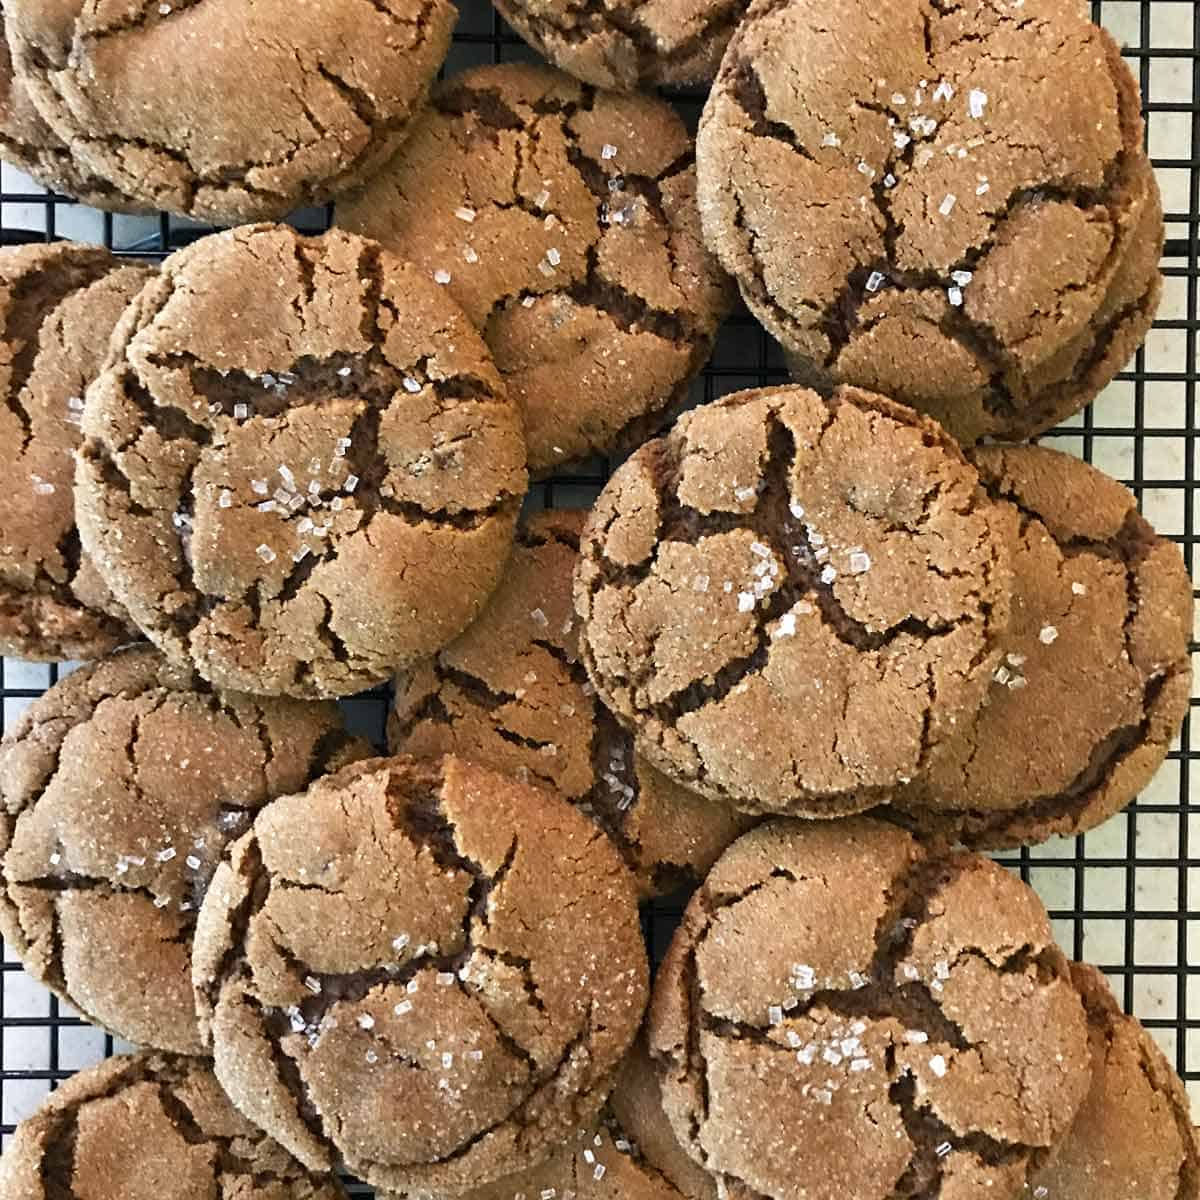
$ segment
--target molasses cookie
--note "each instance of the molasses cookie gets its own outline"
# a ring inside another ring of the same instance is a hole
[[[1024,883],[984,857],[926,852],[901,829],[857,818],[839,824],[778,822],[763,826],[734,843],[693,898],[656,982],[649,1029],[650,1049],[660,1067],[666,1108],[678,1138],[731,1200],[889,1200],[903,1196],[1004,1199],[1018,1196],[1027,1178],[1070,1128],[1091,1082],[1086,1019],[1042,904]]]
[[[310,240],[285,227],[256,226],[209,237],[170,257],[116,330],[111,363],[88,393],[75,493],[82,537],[104,578],[141,628],[170,657],[220,685],[257,693],[311,697],[347,694],[375,684],[450,641],[476,616],[497,581],[507,555],[526,479],[519,413],[508,401],[485,347],[458,308],[432,281],[368,241],[338,232]]]
[[[729,40],[747,5],[747,0],[670,0],[610,0],[601,6],[590,6],[582,0],[496,0],[501,15],[532,46],[559,68],[596,87],[625,91],[662,86],[708,83],[716,73]]]
[[[929,0],[893,0],[869,5],[821,0],[758,0],[734,37],[705,110],[698,139],[700,206],[708,239],[756,315],[783,344],[798,380],[850,383],[877,390],[935,416],[964,443],[989,435],[1020,440],[1046,430],[1090,401],[1128,359],[1149,329],[1160,293],[1161,199],[1145,152],[1138,89],[1111,36],[1091,23],[1078,0],[970,1],[948,6]]]
[[[647,992],[647,966],[632,878],[602,831],[556,796],[448,756],[438,762],[399,758],[359,764],[265,808],[219,869],[200,915],[193,974],[204,1024],[212,1039],[217,1075],[239,1108],[313,1169],[328,1169],[339,1160],[376,1187],[415,1192],[464,1191],[534,1167],[595,1121],[641,1020]]]
[[[661,1084],[643,1035],[639,1039],[624,1065],[610,1101],[610,1108],[630,1141],[644,1160],[665,1177],[679,1193],[689,1200],[718,1200],[716,1181],[690,1158],[676,1135],[664,1108]]]
[[[447,0],[219,0],[215,3],[142,4],[118,11],[73,0],[48,6],[40,0],[5,0],[6,31],[18,79],[84,179],[99,177],[117,194],[153,209],[163,209],[198,219],[229,223],[280,218],[298,206],[321,203],[372,174],[398,147],[448,49],[457,9]]]
[[[402,152],[357,195],[338,205],[338,223],[379,240],[444,285],[482,332],[524,416],[532,471],[543,474],[573,459],[629,448],[666,423],[686,400],[690,383],[706,359],[730,301],[728,283],[701,240],[691,142],[682,122],[667,104],[655,98],[598,93],[549,68],[506,64],[469,71],[440,86]]]
[[[1093,1067],[1091,1089],[1069,1134],[1053,1154],[1050,1163],[1028,1184],[1026,1195],[1043,1200],[1089,1200],[1096,1197],[1137,1197],[1141,1200],[1188,1200],[1200,1194],[1200,1149],[1185,1088],[1148,1032],[1133,1018],[1122,1014],[1103,975],[1093,967],[1076,963],[1070,968],[1087,1010]]]
[[[52,1200],[56,1197],[77,1197],[83,1200],[145,1200],[166,1195],[175,1200],[213,1200],[214,1196],[242,1200],[344,1200],[345,1193],[335,1179],[314,1176],[237,1113],[226,1098],[209,1067],[200,1060],[150,1053],[110,1059],[71,1078],[50,1095],[34,1115],[18,1126],[0,1161],[0,1200]]]
[[[1192,584],[1178,546],[1154,533],[1128,490],[1086,463],[1043,447],[996,447],[979,448],[973,456],[984,486],[1015,528],[1013,616],[986,704],[926,774],[899,793],[898,805],[920,829],[949,835],[974,848],[1012,847],[1091,830],[1128,804],[1157,772],[1187,712],[1191,687]]]
[[[681,1200],[681,1195],[664,1176],[645,1161],[638,1146],[633,1143],[609,1113],[597,1129],[561,1148],[539,1166],[496,1182],[453,1195],[423,1192],[379,1193],[381,1200],[551,1200]]]
[[[136,211],[137,206],[132,205],[107,182],[80,170],[67,147],[42,120],[23,82],[14,71],[4,31],[4,11],[0,6],[0,157],[28,174],[45,187],[71,196],[91,206],[118,211]]]
[[[56,685],[26,711],[0,746],[0,871],[0,929],[9,948],[20,957],[28,972],[97,1024],[130,1041],[184,1053],[202,1053],[190,981],[191,941],[201,898],[227,844],[244,832],[257,809],[275,795],[300,790],[324,771],[365,756],[368,747],[345,734],[336,707],[216,692],[148,647],[136,647],[89,666]]]
[[[392,751],[425,756],[453,753],[550,788],[590,815],[611,837],[637,878],[642,897],[651,897],[700,880],[727,845],[750,825],[725,805],[699,797],[667,779],[634,752],[632,739],[597,700],[578,657],[578,626],[572,606],[572,584],[584,514],[562,511],[539,514],[524,521],[503,580],[479,619],[432,660],[397,679],[395,708],[389,728]]]
[[[642,448],[612,476],[589,521],[575,583],[584,661],[598,693],[650,761],[681,784],[747,811],[829,816],[870,807],[896,784],[926,771],[936,753],[977,711],[1000,659],[1010,597],[1009,547],[973,468],[936,424],[881,397],[842,387],[826,398],[795,386],[744,392],[686,414],[669,435]]]
[[[102,367],[110,335],[125,307],[154,272],[117,259],[100,247],[61,243],[0,249],[0,384],[6,400],[0,407],[0,473],[6,483],[0,496],[0,654],[35,660],[91,659],[134,637],[123,610],[101,580],[90,559],[81,553],[72,494],[75,449],[79,443],[84,391]]]

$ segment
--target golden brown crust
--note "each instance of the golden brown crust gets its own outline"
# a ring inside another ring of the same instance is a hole
[[[346,1200],[338,1180],[312,1175],[233,1109],[207,1065],[196,1059],[146,1052],[126,1057],[116,1057],[72,1077],[46,1099],[36,1113],[18,1126],[0,1161],[0,1200],[97,1200],[118,1196],[125,1200],[154,1200],[167,1194],[175,1200],[212,1200],[216,1197],[244,1200]]]
[[[919,829],[954,838],[976,849],[998,849],[1087,832],[1127,805],[1153,777],[1186,715],[1191,688],[1192,583],[1178,546],[1159,536],[1139,514],[1133,494],[1086,463],[1046,448],[995,446],[973,452],[983,485],[1013,528],[1014,612],[988,702],[923,777],[901,792],[897,803]]]
[[[1025,1196],[1039,1200],[1088,1200],[1134,1196],[1142,1200],[1194,1200],[1200,1193],[1200,1146],[1185,1088],[1150,1034],[1135,1019],[1122,1013],[1100,971],[1083,964],[1072,964],[1072,976],[1087,1009],[1093,1067],[1091,1090],[1070,1132],[1052,1154],[1049,1164],[1028,1183]]]
[[[546,67],[510,64],[471,70],[442,84],[403,150],[361,193],[338,204],[338,224],[377,239],[445,284],[485,338],[525,419],[531,471],[542,475],[575,459],[630,448],[667,423],[683,404],[732,300],[732,287],[703,243],[695,197],[695,170],[691,143],[681,119],[660,99],[598,92]]]
[[[33,660],[91,659],[137,637],[123,610],[99,578],[91,560],[81,553],[72,497],[74,451],[78,443],[84,393],[103,365],[110,334],[127,305],[154,271],[117,259],[103,248],[67,243],[9,248],[0,252],[0,385],[6,400],[0,407],[0,471],[7,483],[0,501],[0,653]]]
[[[397,1190],[462,1191],[532,1167],[595,1120],[640,1022],[647,994],[647,967],[632,878],[603,834],[570,806],[547,793],[450,757],[435,762],[398,757],[356,765],[264,810],[218,871],[201,912],[192,972],[204,1026],[212,1036],[217,1074],[239,1108],[312,1168],[328,1168],[338,1157],[375,1186]]]
[[[1021,439],[1037,434],[1085,406],[1121,367],[1149,328],[1160,292],[1158,260],[1163,240],[1161,199],[1145,150],[1137,86],[1110,35],[1092,24],[1076,0],[1032,0],[1019,6],[988,0],[945,6],[929,0],[890,0],[865,6],[846,0],[758,0],[733,40],[702,120],[698,143],[700,203],[708,240],[738,282],[750,307],[784,345],[798,379],[846,382],[880,391],[933,415],[965,443],[989,436]]]
[[[649,1026],[650,1049],[659,1064],[667,1113],[684,1148],[713,1175],[732,1200],[887,1200],[904,1195],[977,1196],[1014,1197],[1033,1168],[1068,1130],[1088,1090],[1089,1064],[1085,1016],[1044,910],[1032,890],[985,858],[929,853],[896,827],[862,819],[833,823],[770,822],[734,843],[693,898],[656,981]]]
[[[554,510],[523,520],[502,582],[477,621],[432,660],[397,678],[388,739],[393,752],[429,756],[452,753],[550,788],[586,812],[610,835],[638,880],[643,899],[701,880],[718,855],[752,823],[723,804],[702,798],[672,782],[634,753],[633,741],[597,699],[578,656],[578,625],[572,606],[572,583],[584,513]]]
[[[385,680],[395,669],[425,657],[458,634],[480,610],[504,566],[526,481],[520,420],[482,343],[458,308],[430,281],[369,241],[339,232],[307,239],[282,226],[247,226],[202,240],[166,260],[160,277],[143,291],[114,334],[113,360],[87,395],[76,495],[81,535],[100,572],[153,642],[177,662],[193,662],[207,679],[246,691],[312,697],[348,694]]]
[[[739,393],[685,415],[669,435],[642,448],[612,477],[589,519],[576,586],[585,661],[598,694],[636,738],[638,749],[657,767],[689,788],[747,811],[829,816],[877,804],[897,782],[927,770],[932,754],[977,712],[999,657],[1010,597],[1008,549],[973,469],[939,426],[881,397],[842,387],[826,398],[796,386]]]
[[[190,983],[190,950],[198,905],[226,846],[244,830],[254,811],[277,794],[299,790],[324,771],[366,756],[369,747],[345,733],[336,707],[216,692],[186,670],[172,667],[150,648],[137,646],[72,673],[30,706],[0,744],[0,870],[0,925],[7,945],[29,972],[92,1021],[131,1041],[184,1053],[202,1053]]]
[[[6,0],[6,26],[17,74],[45,122],[68,148],[80,174],[106,181],[114,193],[138,204],[219,223],[280,219],[297,207],[321,203],[371,175],[397,149],[446,54],[457,12],[450,0],[227,0],[214,4],[177,0],[169,6],[150,0],[100,7],[77,0],[47,5],[38,0]]]

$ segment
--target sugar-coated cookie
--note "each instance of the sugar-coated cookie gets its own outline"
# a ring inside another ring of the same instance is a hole
[[[1009,548],[973,468],[936,424],[879,396],[843,387],[826,396],[795,386],[739,393],[684,415],[669,435],[643,447],[613,475],[588,521],[576,585],[584,660],[600,697],[631,732],[641,753],[677,782],[748,811],[830,816],[868,807],[886,796],[888,787],[926,771],[937,749],[977,713],[999,660],[1010,599]]]
[[[598,827],[557,796],[454,758],[430,761],[399,757],[355,765],[263,810],[215,875],[199,919],[193,976],[219,1079],[240,1109],[313,1169],[327,1169],[339,1160],[376,1187],[396,1191],[463,1191],[535,1167],[594,1124],[643,1016],[648,972],[632,877]]]
[[[459,633],[481,609],[505,563],[526,479],[521,425],[483,343],[454,303],[432,281],[369,241],[337,231],[311,239],[283,226],[249,226],[203,239],[168,259],[116,329],[110,365],[87,394],[75,500],[83,545],[136,624],[174,661],[191,664],[214,683],[256,693],[319,697],[348,694],[384,681],[396,669],[426,657]]]

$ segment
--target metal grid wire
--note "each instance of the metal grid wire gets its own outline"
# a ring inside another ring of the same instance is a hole
[[[1200,511],[1200,464],[1197,460],[1197,339],[1200,284],[1200,0],[1093,0],[1092,15],[1114,33],[1140,82],[1147,115],[1149,148],[1162,186],[1167,217],[1164,300],[1152,334],[1131,365],[1088,410],[1042,440],[1078,455],[1132,486],[1148,519],[1181,544],[1194,578]],[[1068,954],[1094,962],[1107,973],[1121,1002],[1150,1028],[1200,1103],[1200,803],[1193,799],[1192,774],[1200,749],[1193,750],[1190,717],[1159,776],[1128,811],[1086,837],[1065,840],[1000,858],[1038,890],[1049,908],[1059,940]],[[27,977],[7,951],[0,963],[0,1138],[6,1145],[15,1122],[30,1114],[44,1094],[72,1073],[123,1047],[81,1020]],[[197,237],[203,227],[173,217],[133,218],[97,213],[40,189],[7,165],[0,176],[0,237],[7,243],[63,237],[102,243],[128,255],[157,259]],[[786,377],[778,349],[743,309],[729,322],[694,392],[698,402]],[[482,63],[535,58],[482,0],[465,0],[447,72]],[[70,668],[0,661],[0,697],[5,725]],[[595,461],[583,471],[540,484],[534,502],[573,507],[590,502],[607,476],[607,464]],[[344,702],[351,726],[381,743],[388,696],[382,690]],[[661,958],[679,914],[678,901],[649,907],[643,919],[654,960]],[[704,96],[686,91],[667,94],[694,129]],[[295,224],[308,232],[327,227],[329,213],[314,210],[299,214]]]

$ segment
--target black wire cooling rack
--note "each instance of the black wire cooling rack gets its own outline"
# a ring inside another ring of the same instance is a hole
[[[1043,441],[1083,457],[1129,485],[1156,528],[1179,542],[1192,569],[1200,519],[1197,340],[1200,287],[1200,2],[1196,0],[1094,0],[1093,17],[1114,32],[1139,80],[1146,106],[1149,147],[1163,191],[1167,218],[1164,300],[1152,333],[1134,361],[1094,405]],[[1190,717],[1158,777],[1129,810],[1092,834],[1000,858],[1042,894],[1066,952],[1099,965],[1111,979],[1118,999],[1148,1025],[1200,1103],[1200,804],[1193,799],[1192,772],[1200,751],[1192,748]],[[15,1123],[31,1112],[43,1095],[75,1071],[123,1047],[82,1021],[28,978],[7,952],[0,963],[0,1137],[6,1145]],[[157,259],[198,237],[203,227],[171,217],[131,218],[98,213],[42,191],[6,165],[0,178],[0,235],[5,243],[64,237],[102,243],[129,256]],[[743,310],[730,320],[694,392],[697,402],[785,378],[784,363],[773,343]],[[465,0],[447,72],[482,63],[535,58],[482,0]],[[0,661],[0,698],[5,725],[69,669]],[[538,484],[533,503],[573,508],[590,502],[607,476],[607,463],[595,462],[579,473]],[[388,697],[383,690],[345,701],[351,726],[382,744]],[[643,918],[653,958],[660,959],[680,912],[678,901],[648,908]],[[693,129],[704,97],[687,91],[667,93]],[[307,232],[326,228],[329,213],[307,210],[295,222]]]

